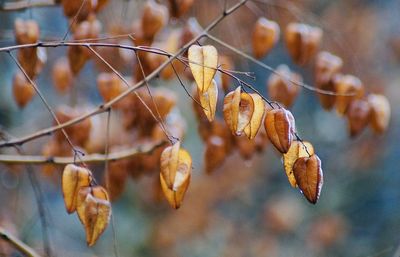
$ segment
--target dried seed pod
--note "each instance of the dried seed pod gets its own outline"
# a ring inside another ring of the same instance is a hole
[[[308,157],[313,155],[314,153],[314,149],[311,143],[307,142],[293,141],[290,147],[288,152],[285,154],[283,154],[283,162],[285,171],[289,181],[292,187],[297,187],[297,185],[295,177],[293,173],[293,166],[296,160],[303,157]]]
[[[108,181],[108,186],[107,188],[109,192],[111,202],[112,201],[114,201],[119,198],[124,191],[126,183],[128,178],[127,161],[125,160],[117,160],[119,161],[111,162],[109,164],[109,169],[107,173],[108,176],[105,177],[105,180]]]
[[[205,145],[205,152],[204,156],[205,160],[204,159],[205,165],[205,170],[207,174],[210,174],[218,168],[223,164],[227,156],[227,149],[226,144],[223,137],[212,135],[207,141]]]
[[[265,131],[266,130],[259,130],[259,132],[255,138],[254,140],[256,149],[257,152],[260,153],[264,152],[264,151],[267,146],[269,142],[268,136],[267,135]]]
[[[158,32],[165,26],[168,20],[168,9],[164,6],[160,4],[159,4],[152,0],[148,0],[145,4],[143,9],[141,23],[142,28],[144,37],[150,39],[152,39],[155,35]]]
[[[372,128],[374,132],[379,134],[383,133],[387,129],[390,119],[391,114],[391,110],[390,105],[388,99],[383,95],[375,94],[372,94],[368,95],[367,100],[371,108],[371,121],[370,123]]]
[[[334,81],[335,83],[335,90],[337,94],[348,94],[351,96],[337,95],[336,98],[336,110],[339,115],[344,115],[348,108],[350,103],[355,99],[361,99],[364,95],[364,87],[361,81],[357,77],[350,75],[345,75],[341,76],[337,76]]]
[[[354,99],[350,104],[347,113],[348,124],[350,136],[354,137],[361,133],[364,128],[368,125],[371,119],[371,108],[367,100],[359,99]]]
[[[21,66],[28,76],[32,79],[34,79],[38,73],[39,72],[36,72],[40,70],[39,63],[39,59],[37,53],[37,49],[33,48],[25,48],[19,50],[17,56],[18,61],[20,62]]]
[[[323,183],[323,174],[321,166],[321,162],[318,156],[314,154],[310,157],[302,157],[296,160],[293,167],[293,173],[299,188],[303,194],[310,203],[314,204],[318,201]]]
[[[225,121],[227,125],[231,130],[234,135],[240,136],[244,132],[249,139],[253,139],[257,133],[261,124],[264,113],[265,107],[264,103],[259,95],[255,94],[241,93],[241,89],[239,86],[235,91],[231,92],[225,96],[224,103],[223,112]]]
[[[90,118],[87,118],[82,121],[78,123],[68,127],[64,128],[65,131],[69,136],[73,143],[79,146],[84,146],[90,137],[90,133],[92,128],[92,123]],[[79,116],[83,114],[81,109],[74,109],[67,106],[60,106],[56,111],[56,116],[60,123],[64,123]],[[62,142],[66,139],[61,131],[57,131],[55,134],[56,141]]]
[[[104,7],[104,6],[108,4],[109,0],[97,0],[97,4],[95,10],[95,12],[97,12],[101,11]]]
[[[68,48],[67,55],[71,69],[74,75],[77,75],[84,66],[86,62],[92,55],[92,51],[84,46],[69,46]],[[74,40],[94,39],[97,38],[101,30],[101,23],[95,18],[89,21],[83,21],[75,28],[73,36]]]
[[[189,65],[193,76],[195,80],[199,90],[199,92],[206,92],[210,86],[215,75],[217,69],[218,61],[218,54],[217,49],[213,46],[209,45],[203,46],[193,45],[189,48],[188,53]]]
[[[177,100],[176,94],[168,88],[160,87],[153,91],[153,98],[154,100],[157,104],[159,114],[162,119],[165,120],[168,114],[169,114],[176,104]],[[148,104],[154,113],[158,112],[155,108],[154,104],[153,104],[148,103],[150,104]]]
[[[91,172],[86,168],[77,166],[73,164],[68,164],[64,169],[62,176],[62,189],[65,206],[68,213],[70,214],[76,211],[77,205],[77,201],[78,193],[81,188],[90,186],[92,179]]]
[[[316,58],[315,69],[315,81],[317,86],[320,86],[329,82],[335,75],[339,73],[343,66],[343,62],[341,58],[328,52],[324,51],[320,52],[319,52]]]
[[[315,71],[315,81],[317,88],[328,91],[335,92],[335,88],[334,84],[335,76],[338,75],[343,65],[343,62],[341,58],[332,54],[328,52],[323,51],[318,54],[316,58]],[[322,107],[327,110],[331,110],[335,103],[335,96],[317,93],[319,99]]]
[[[213,79],[211,85],[206,92],[202,93],[198,90],[199,100],[203,111],[209,121],[211,122],[214,120],[215,116],[216,109],[218,97],[218,88],[217,83]]]
[[[62,0],[61,2],[65,16],[71,18],[75,17],[76,13],[77,15],[78,13],[77,20],[80,21],[86,20],[90,13],[96,8],[97,4],[97,0]]]
[[[320,28],[311,26],[306,24],[296,23],[291,23],[286,27],[285,36],[285,42],[289,53],[294,62],[300,65],[304,65],[309,62],[316,53],[320,45],[322,40],[323,32]]]
[[[105,102],[108,102],[116,97],[122,93],[125,89],[126,88],[122,83],[121,79],[114,73],[107,73],[103,72],[105,73],[100,73],[97,78],[97,86],[100,94]]]
[[[169,6],[170,16],[172,17],[179,18],[188,12],[188,11],[192,6],[194,2],[194,0],[169,0]]]
[[[185,25],[182,30],[180,42],[180,47],[182,47],[188,43],[194,38],[200,34],[203,30],[196,18],[192,17],[186,21]]]
[[[56,89],[61,93],[63,93],[67,91],[72,85],[73,75],[68,62],[68,58],[62,57],[58,59],[53,67],[52,74],[53,83]]]
[[[240,155],[242,156],[242,158],[246,160],[250,160],[252,158],[256,151],[257,150],[256,143],[254,140],[249,140],[247,137],[243,136],[239,136],[235,137],[235,142]]]
[[[15,100],[17,104],[20,108],[24,108],[31,100],[35,94],[36,93],[34,88],[29,81],[28,81],[23,73],[19,71],[15,75],[13,81],[13,95]]]
[[[238,120],[239,107],[241,98],[241,87],[237,87],[234,91],[232,91],[226,95],[224,99],[223,114],[225,122],[227,126],[231,131],[234,135],[236,135]]]
[[[253,93],[252,94],[248,94],[251,98],[254,104],[254,109],[249,122],[248,125],[244,128],[244,132],[246,135],[250,140],[255,138],[261,126],[264,117],[265,109],[265,105],[264,101],[261,97],[260,95]]]
[[[105,230],[109,223],[111,215],[111,207],[108,195],[106,191],[103,187],[99,186],[93,187],[82,187],[79,191],[77,199],[77,210],[78,216],[85,229],[86,239],[88,246],[92,246],[95,244],[99,237]]]
[[[39,39],[40,35],[40,31],[39,26],[36,21],[32,20],[27,20],[25,21],[21,19],[16,19],[14,26],[14,32],[17,44],[31,44],[36,43]],[[30,78],[34,79],[37,74],[39,62],[38,53],[38,48],[32,48],[23,48],[18,50],[18,54],[17,58],[23,68]]]
[[[270,75],[267,84],[268,93],[271,100],[276,101],[283,104],[285,107],[290,108],[293,104],[299,93],[302,88],[290,81],[295,81],[301,83],[303,80],[300,74],[295,73],[290,71],[289,67],[286,65],[279,65],[276,71],[278,74],[274,73]]]
[[[269,138],[271,142],[279,152],[284,153],[288,152],[292,143],[295,131],[295,121],[293,116],[290,111],[283,108],[278,109],[274,109],[267,111],[266,116],[264,122],[265,129]]]
[[[221,69],[228,70],[234,70],[234,66],[233,61],[229,56],[225,55],[221,55],[220,57],[219,55],[219,64],[221,68]],[[231,82],[231,78],[229,75],[222,73],[221,74],[221,84],[222,88],[226,94],[229,90],[229,89]]]
[[[84,66],[88,58],[85,54],[85,49],[79,46],[70,46],[67,51],[67,55],[69,62],[70,68],[72,72],[74,75],[75,76],[79,73]]]
[[[180,31],[174,30],[169,33],[169,36],[165,42],[153,44],[153,47],[161,49],[167,52],[172,54],[176,53],[179,49],[179,36]],[[167,80],[172,79],[175,75],[175,71],[178,73],[184,70],[184,65],[178,60],[173,60],[172,63],[167,66],[161,71],[160,75],[162,79]],[[155,70],[157,68],[163,63],[168,60],[168,57],[163,55],[157,54],[148,54],[147,56],[150,60],[152,66],[152,70]]]
[[[257,21],[253,28],[252,41],[253,53],[256,58],[260,58],[264,56],[269,53],[271,49],[275,46],[279,39],[280,34],[280,30],[279,25],[275,22],[267,19],[261,16]]]
[[[174,209],[178,209],[180,207],[187,189],[189,185],[190,181],[192,165],[192,160],[190,154],[185,150],[180,148],[180,143],[178,142],[173,145],[165,148],[161,155],[160,162],[160,180],[162,189],[166,198],[169,203]]]
[[[39,40],[40,34],[40,30],[39,26],[37,22],[33,20],[27,20],[25,21],[19,18],[17,18],[14,23],[14,32],[17,44],[31,44],[35,43]],[[34,51],[34,48],[30,49]]]

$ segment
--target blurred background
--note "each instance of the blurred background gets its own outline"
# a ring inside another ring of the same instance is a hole
[[[321,160],[324,173],[324,184],[319,202],[315,205],[309,204],[297,189],[290,187],[282,165],[281,156],[269,144],[263,152],[244,160],[239,151],[235,151],[225,160],[223,165],[208,175],[204,170],[204,145],[198,132],[198,123],[190,100],[176,78],[167,81],[157,78],[150,83],[153,88],[166,87],[176,94],[177,109],[185,120],[186,130],[183,144],[191,153],[193,160],[193,177],[182,206],[179,210],[173,210],[159,193],[157,172],[149,172],[127,181],[121,196],[112,203],[115,222],[116,242],[121,256],[185,256],[189,257],[282,256],[357,256],[361,257],[400,256],[400,172],[397,164],[400,154],[400,135],[396,129],[399,125],[400,73],[400,2],[395,0],[349,0],[327,1],[302,0],[290,1],[255,0],[249,2],[218,25],[211,33],[247,53],[251,53],[251,30],[257,18],[263,16],[278,22],[282,30],[290,22],[297,21],[321,27],[324,32],[322,49],[332,52],[343,58],[345,72],[360,77],[368,92],[384,93],[389,99],[392,110],[392,118],[387,133],[376,137],[369,128],[353,140],[348,135],[346,119],[338,117],[334,111],[328,112],[321,108],[315,93],[303,89],[292,109],[299,133],[305,139],[312,142]],[[43,205],[45,206],[51,245],[55,256],[113,256],[113,238],[111,225],[93,248],[86,247],[84,231],[77,217],[66,213],[60,187],[60,168],[50,177],[41,172],[43,166],[34,167],[44,194]],[[39,252],[43,250],[39,214],[33,190],[23,166],[0,164],[0,224]],[[4,130],[17,137],[52,125],[52,119],[37,96],[23,109],[18,108],[12,97],[12,78],[17,68],[6,52],[0,54],[0,124]],[[15,44],[13,30],[15,18],[35,19],[40,24],[41,40],[60,40],[69,27],[60,5],[13,11],[0,11],[0,38],[2,47]],[[144,1],[124,0],[113,0],[96,16],[102,23],[101,35],[106,35],[122,27],[131,33],[133,25],[140,17]],[[101,70],[92,59],[74,80],[75,94],[77,104],[92,107],[101,103],[102,99],[96,88],[96,76]],[[71,93],[61,95],[52,87],[51,72],[57,57],[66,55],[66,48],[47,49],[47,61],[36,81],[52,107],[70,103]],[[193,6],[185,16],[168,25],[178,30],[189,17],[195,17],[201,26],[205,27],[223,11],[223,0],[195,0]],[[235,70],[255,72],[256,80],[246,80],[267,97],[266,81],[270,73],[212,41],[203,41],[215,45],[221,53],[233,59]],[[262,61],[274,68],[285,63],[293,70],[302,74],[306,83],[313,85],[313,66],[298,67],[291,60],[281,39],[279,43]],[[49,136],[24,144],[25,153],[40,154]],[[21,256],[11,248],[0,240],[0,256]],[[124,75],[131,76],[133,64],[129,62],[119,68]],[[90,167],[100,178],[105,166],[99,164]],[[163,40],[171,30],[165,29],[157,35],[156,41]],[[13,149],[1,149],[2,153],[14,153]],[[184,77],[184,83],[190,87],[191,82]]]

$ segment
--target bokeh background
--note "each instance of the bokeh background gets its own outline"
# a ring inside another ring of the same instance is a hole
[[[368,129],[354,140],[348,137],[346,120],[322,109],[314,93],[303,89],[292,110],[300,136],[312,142],[323,163],[324,181],[321,197],[317,205],[310,205],[297,190],[290,187],[282,166],[280,156],[272,147],[248,160],[243,160],[237,152],[231,155],[217,171],[209,175],[204,172],[204,147],[197,131],[197,124],[190,100],[175,79],[168,82],[156,79],[152,83],[153,87],[165,86],[176,93],[181,114],[185,117],[187,128],[184,145],[190,152],[194,161],[193,177],[183,205],[179,210],[172,210],[154,188],[156,172],[128,182],[123,194],[113,205],[117,246],[121,256],[182,256],[189,257],[284,256],[357,256],[361,257],[400,256],[400,172],[398,164],[400,153],[399,115],[400,83],[400,2],[396,0],[281,1],[267,0],[251,1],[220,24],[210,33],[246,52],[251,52],[251,28],[258,17],[263,16],[278,21],[282,28],[289,22],[297,21],[320,26],[324,31],[323,48],[342,57],[345,63],[344,71],[360,77],[369,92],[380,92],[388,96],[393,111],[389,130],[383,136],[376,136]],[[41,228],[38,211],[33,191],[23,167],[0,165],[0,224],[40,252],[42,248]],[[110,226],[94,248],[86,248],[84,231],[75,215],[66,215],[58,177],[50,179],[41,175],[39,167],[35,167],[45,198],[43,202],[49,219],[49,233],[55,256],[113,256],[112,232]],[[3,129],[18,137],[53,124],[38,97],[21,111],[12,100],[11,85],[12,77],[17,68],[6,53],[0,53],[0,123]],[[0,29],[1,47],[15,44],[13,37],[13,24],[16,17],[36,19],[40,24],[42,37],[47,40],[61,39],[69,24],[58,5],[21,11],[0,13]],[[117,0],[111,2],[99,16],[105,34],[115,23],[128,26],[140,17],[142,1]],[[98,70],[90,60],[75,81],[79,93],[78,103],[97,106],[102,100],[95,87]],[[57,56],[65,55],[65,48],[47,49],[48,61],[37,81],[52,106],[69,102],[70,96],[59,96],[52,86],[51,68]],[[313,70],[309,67],[301,68],[292,63],[282,41],[263,61],[274,68],[283,63],[302,74],[308,84],[313,84]],[[201,25],[205,26],[222,11],[223,0],[195,0],[195,4],[185,19],[190,16],[195,16]],[[250,82],[266,96],[266,81],[270,73],[216,44],[220,51],[234,58],[236,70],[255,72],[256,80]],[[27,153],[38,154],[47,137],[24,145]],[[0,256],[20,256],[0,241]],[[103,165],[92,166],[95,172],[102,173]],[[132,67],[122,67],[122,73],[129,75]],[[0,149],[5,153],[12,153],[12,149]],[[171,26],[180,27],[182,20]]]

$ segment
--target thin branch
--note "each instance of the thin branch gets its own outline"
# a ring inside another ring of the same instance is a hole
[[[107,112],[106,134],[105,153],[105,179],[106,189],[109,193],[110,184],[109,183],[109,163],[108,159],[109,155],[109,149],[110,129],[111,124],[110,122],[112,109],[110,107]],[[114,256],[117,257],[119,256],[118,251],[117,243],[117,239],[115,227],[115,220],[113,212],[112,211],[111,218],[111,224],[113,240],[113,244]]]
[[[2,227],[0,227],[0,238],[4,240],[10,244],[23,254],[28,257],[42,257],[37,253],[30,247],[16,237],[10,234],[7,230]]]
[[[57,5],[57,1],[55,0],[22,0],[18,1],[7,1],[1,4],[0,6],[0,10],[3,11],[14,11],[21,10],[34,7],[38,7],[53,6]]]
[[[206,36],[217,43],[229,49],[239,55],[249,60],[263,68],[269,71],[290,82],[295,85],[299,86],[314,92],[326,95],[337,96],[354,96],[354,93],[348,94],[340,94],[330,91],[319,89],[298,81],[296,81],[275,70],[275,69],[270,66],[265,64],[240,50],[225,42],[209,34],[206,35]]]
[[[196,100],[190,93],[187,89],[180,77],[173,63],[171,61],[171,66],[180,84],[188,96],[198,105],[202,108],[204,109],[201,105],[201,103]]]
[[[67,37],[73,26],[76,22],[81,11],[84,5],[86,4],[87,0],[83,0],[78,10],[75,14],[72,21],[69,25],[69,26],[62,39],[62,41],[66,41],[65,40]]]
[[[47,230],[48,224],[45,206],[44,205],[45,201],[43,192],[41,188],[40,183],[32,167],[29,163],[26,167],[26,169],[30,183],[33,189],[36,202],[38,207],[39,217],[41,224],[42,228],[43,246],[45,252],[47,257],[52,257],[52,252],[50,242],[50,238]],[[17,145],[13,147],[20,155],[24,154],[22,146],[17,146]],[[0,130],[0,137],[4,139],[10,137],[10,135],[8,135],[4,132]]]
[[[92,47],[88,46],[89,49],[105,64],[121,79],[128,88],[132,87],[131,86],[127,80],[108,62],[98,53]],[[170,139],[170,137],[163,125],[157,118],[151,109],[142,98],[136,91],[133,91],[133,92],[137,98],[138,98],[148,111],[151,115],[157,122],[158,123],[168,139]],[[149,84],[148,83],[148,82],[145,78],[145,85]],[[158,113],[158,109],[156,109],[157,111]],[[144,75],[143,75],[144,77],[146,76]]]
[[[175,137],[171,136],[167,130],[161,116],[157,105],[151,92],[148,81],[145,81],[145,85],[149,95],[152,101],[154,107],[157,113],[158,117],[153,116],[157,121],[160,126],[160,127],[168,139],[173,145],[174,141]],[[143,77],[146,77],[146,75],[141,61],[139,56],[137,52],[135,50],[135,54],[141,71]]]
[[[76,160],[76,163],[100,163],[106,161],[115,161],[132,157],[138,154],[149,154],[159,147],[165,145],[165,140],[160,142],[152,143],[146,143],[137,147],[133,147],[128,149],[123,150],[109,153],[107,157],[105,154],[88,154],[84,156],[79,160]],[[15,164],[45,164],[66,165],[74,162],[74,157],[47,157],[40,155],[3,155],[3,153],[0,157],[0,163]]]
[[[44,104],[46,108],[49,112],[58,125],[60,125],[60,123],[55,113],[35,83],[26,72],[20,63],[14,56],[11,52],[8,52],[11,57],[15,63],[24,75],[34,89],[36,93],[37,93]],[[76,149],[69,137],[64,129],[62,129],[62,132],[68,143],[71,147],[74,152],[74,156],[78,154],[78,158],[80,157],[79,154],[83,154],[82,152]]]
[[[145,80],[149,81],[154,78],[168,65],[179,56],[183,54],[191,45],[203,37],[218,24],[228,15],[232,13],[248,1],[249,0],[242,0],[236,4],[219,16],[204,29],[203,32],[195,37],[184,46],[175,54],[173,55],[145,78],[119,95],[115,98],[106,103],[101,105],[89,112],[76,118],[62,124],[41,130],[21,138],[4,142],[0,142],[0,147],[9,147],[15,145],[19,145],[40,137],[47,135],[64,128],[75,124],[89,117],[105,112],[109,108],[120,101],[132,92],[140,88],[145,84]],[[53,47],[70,44],[78,45],[80,43],[67,43],[63,42],[55,43],[46,43],[40,42],[29,45],[24,45],[24,47],[42,47],[46,45],[49,47],[53,46]],[[0,51],[9,51],[20,48],[24,48],[20,45],[18,46],[13,46],[5,48],[0,48]],[[134,49],[130,46],[125,46],[125,49]],[[95,43],[85,45],[94,47]],[[96,44],[105,46],[108,44],[101,43]],[[136,49],[141,50],[137,46]]]

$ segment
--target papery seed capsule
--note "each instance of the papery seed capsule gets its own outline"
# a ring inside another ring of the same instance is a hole
[[[263,17],[259,18],[254,26],[253,31],[252,37],[253,53],[256,58],[260,58],[268,54],[271,50],[276,44],[279,38],[280,34],[280,30],[279,25],[275,22],[267,19]]]
[[[290,23],[287,27],[285,33],[285,40],[288,51],[294,62],[300,65],[304,65],[309,62],[316,53],[320,45],[322,40],[323,32],[320,28],[311,26],[306,24],[296,23]]]

